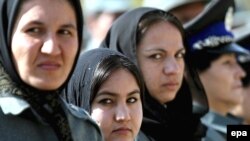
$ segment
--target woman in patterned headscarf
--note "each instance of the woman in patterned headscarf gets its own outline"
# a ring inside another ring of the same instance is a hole
[[[35,141],[58,141],[84,141],[101,140],[100,131],[97,126],[87,115],[84,111],[73,106],[67,104],[60,98],[59,93],[70,77],[76,62],[82,41],[83,18],[79,0],[26,0],[0,0],[0,86],[0,132],[1,140],[10,141],[16,140]]]

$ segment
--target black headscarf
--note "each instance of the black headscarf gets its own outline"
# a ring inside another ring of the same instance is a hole
[[[65,96],[66,101],[80,107],[82,107],[88,111],[90,111],[90,106],[91,88],[91,84],[92,80],[95,70],[100,62],[106,58],[112,55],[121,55],[120,53],[107,49],[101,49],[97,48],[99,49],[94,49],[81,54],[78,61],[75,71],[72,76],[68,84],[63,93],[64,98]]]
[[[18,74],[16,68],[15,70],[14,62],[12,58],[11,47],[11,41],[13,29],[14,26],[18,15],[20,6],[21,6],[23,1],[21,0],[0,0],[0,62],[8,74],[15,83],[22,86],[29,87],[31,87],[30,86],[23,82]],[[78,51],[75,61],[78,57],[78,56],[82,42],[83,24],[83,18],[80,0],[70,0],[70,4],[71,2],[72,4],[76,14],[77,22],[77,27],[79,44]],[[62,88],[65,84],[66,82],[60,87]],[[75,62],[73,68],[75,67],[76,61]],[[68,78],[69,78],[72,72],[71,70],[71,72]],[[34,88],[30,88],[32,89],[37,90]]]
[[[59,140],[66,141],[72,141],[71,132],[68,123],[67,118],[62,107],[61,102],[59,95],[60,90],[64,87],[71,75],[75,66],[77,58],[78,58],[82,42],[83,24],[83,18],[80,0],[70,0],[69,2],[72,6],[74,8],[77,20],[77,25],[78,37],[79,45],[77,54],[75,58],[74,64],[70,73],[66,81],[57,89],[49,91],[44,91],[33,87],[22,81],[16,70],[12,56],[11,47],[12,36],[13,28],[17,19],[18,13],[19,13],[22,2],[26,2],[23,0],[0,0],[0,62],[1,68],[7,76],[1,77],[1,82],[7,82],[9,88],[13,89],[10,94],[21,97],[27,101],[31,106],[32,109],[36,111],[40,117],[49,124],[54,130]],[[5,96],[2,88],[5,88],[7,86],[1,86],[1,90],[0,96]],[[43,106],[45,105],[51,109],[49,110]]]
[[[151,121],[149,122],[143,122],[142,126],[142,130],[147,134],[152,135],[157,139],[162,140],[166,140],[165,136],[170,138],[174,136],[179,137],[185,137],[184,134],[191,137],[199,121],[200,116],[204,115],[207,111],[207,101],[204,89],[201,83],[196,71],[192,69],[192,64],[188,61],[189,59],[188,48],[185,46],[187,53],[185,60],[185,65],[187,76],[184,80],[182,85],[175,99],[167,104],[167,109],[166,109],[154,99],[149,94],[146,87],[144,110],[144,121]],[[113,24],[108,32],[106,37],[102,43],[102,46],[116,50],[124,54],[130,58],[133,62],[137,64],[136,52],[137,48],[137,31],[138,25],[142,17],[146,14],[153,12],[166,12],[158,9],[150,8],[142,7],[144,8],[138,8],[128,12],[120,16]],[[156,125],[154,131],[154,127],[147,123],[153,123],[159,124],[159,129]],[[166,130],[165,131],[159,131],[164,125]],[[196,102],[196,106],[192,105],[194,98]],[[202,107],[200,103],[203,103]],[[191,138],[185,138],[188,140]],[[161,135],[161,132],[163,136],[158,136]]]
[[[108,49],[102,48],[97,48],[99,49],[95,49],[85,52],[80,55],[75,71],[68,84],[65,88],[63,93],[63,97],[65,97],[66,101],[77,106],[81,107],[85,109],[90,113],[91,109],[90,107],[95,95],[93,92],[93,79],[96,69],[100,63],[107,58],[111,56],[122,56],[126,58],[123,54],[119,53],[119,52]]]

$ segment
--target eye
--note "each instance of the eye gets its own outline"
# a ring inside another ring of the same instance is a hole
[[[127,102],[130,103],[135,103],[137,100],[137,98],[133,98],[135,97],[127,99]]]
[[[158,60],[162,58],[162,55],[160,54],[154,54],[149,57],[156,60]]]
[[[71,35],[71,32],[68,30],[62,29],[58,31],[59,34],[66,35]]]
[[[231,67],[237,64],[237,62],[232,60],[225,60],[223,63],[223,64]]]
[[[111,104],[113,101],[111,99],[105,98],[106,99],[101,99],[98,103],[105,105]]]
[[[176,54],[176,58],[184,58],[184,57],[186,53],[187,52],[183,49]]]
[[[38,33],[42,31],[41,29],[37,27],[32,27],[34,28],[30,28],[25,31],[28,33]]]
[[[231,61],[227,60],[222,63],[226,65],[232,64],[231,63]]]

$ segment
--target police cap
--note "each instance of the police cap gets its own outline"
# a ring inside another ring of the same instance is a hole
[[[249,54],[249,52],[245,49],[234,42],[234,38],[233,34],[231,30],[233,17],[233,10],[235,9],[235,5],[234,0],[212,0],[208,5],[199,15],[187,24],[185,26],[185,31],[186,31],[188,47],[190,48],[191,52],[195,52],[204,51],[212,53],[228,53],[245,54]]]

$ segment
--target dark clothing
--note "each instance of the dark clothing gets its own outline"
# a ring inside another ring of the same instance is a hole
[[[142,126],[142,131],[151,136],[157,141],[163,141],[167,139],[174,139],[176,140],[183,139],[184,136],[187,139],[192,140],[192,135],[194,131],[192,123],[193,122],[191,118],[192,116],[191,106],[187,107],[188,105],[192,105],[190,104],[186,103],[191,101],[190,97],[183,95],[183,98],[179,101],[183,100],[183,103],[179,103],[178,105],[182,105],[180,104],[186,105],[186,107],[178,106],[180,107],[175,107],[175,103],[168,103],[165,108],[164,106],[160,104],[149,95],[146,95],[146,104],[144,107],[144,118]],[[177,99],[182,95],[180,94],[176,96],[176,100]],[[182,110],[177,110],[179,108],[182,108]],[[172,109],[172,108],[176,109],[176,111]]]
[[[165,141],[169,139],[181,140],[185,139],[190,141],[195,139],[194,135],[197,129],[200,124],[200,115],[204,115],[204,112],[199,113],[191,112],[194,108],[192,104],[192,99],[195,95],[199,97],[205,97],[205,92],[200,82],[197,72],[191,69],[190,63],[188,60],[188,54],[185,60],[186,64],[187,76],[184,80],[183,84],[176,97],[172,102],[166,103],[165,107],[151,97],[146,88],[145,98],[143,111],[144,113],[144,119],[142,125],[142,130],[146,135],[150,136],[156,140],[160,140]],[[157,12],[166,14],[166,12],[161,10],[150,8],[138,8],[122,15],[114,22],[108,33],[101,46],[112,49],[118,51],[127,56],[135,63],[137,64],[137,57],[136,53],[137,47],[137,30],[140,20],[150,13]],[[205,103],[207,102],[205,98]]]
[[[26,109],[25,105],[23,105],[25,109],[20,113],[16,115],[15,113],[3,113],[1,106],[0,111],[0,131],[1,141],[59,141],[55,133],[51,127],[45,122],[41,121],[41,117],[34,113],[33,109],[29,107]],[[92,121],[90,117],[86,114],[84,110],[75,107],[71,105],[67,105],[63,102],[68,121],[72,132],[72,137],[74,141],[102,141],[101,133],[98,127],[94,121]],[[13,102],[17,104],[15,108],[21,108],[22,111],[22,106],[18,105],[19,104],[14,101],[25,102],[15,97],[7,97],[13,100]],[[0,101],[4,100],[7,102],[5,98],[0,98]],[[1,101],[0,105],[2,105]]]

